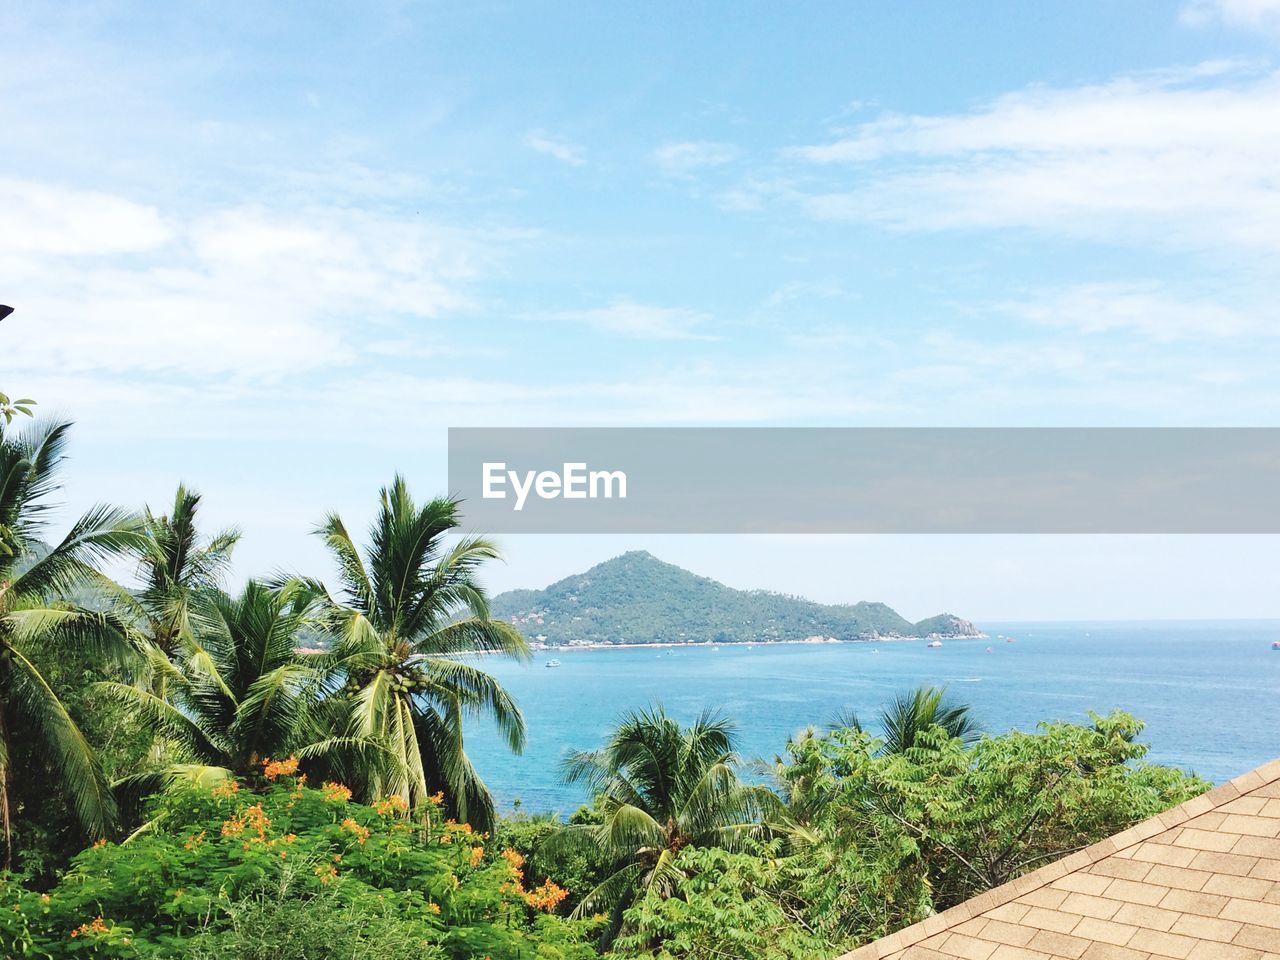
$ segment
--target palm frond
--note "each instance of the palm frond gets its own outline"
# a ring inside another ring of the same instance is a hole
[[[66,792],[80,825],[89,836],[102,837],[114,830],[117,820],[117,809],[106,777],[90,745],[56,694],[34,664],[17,649],[10,647],[10,689],[14,697],[21,702],[24,714],[33,724],[45,742],[50,760],[58,773],[60,784]]]
[[[359,551],[338,514],[330,513],[314,532],[323,538],[327,548],[338,565],[342,583],[348,594],[351,606],[367,616],[374,612],[374,588]]]
[[[526,729],[523,715],[515,700],[493,676],[473,666],[454,660],[433,657],[427,661],[429,687],[425,695],[437,696],[442,692],[459,702],[473,715],[490,715],[512,751],[518,753],[523,751],[526,741]]]
[[[97,577],[96,564],[144,549],[145,539],[140,519],[131,512],[99,504],[80,517],[62,540],[17,577],[10,588],[13,593],[40,596],[51,594],[65,596],[95,581]]]

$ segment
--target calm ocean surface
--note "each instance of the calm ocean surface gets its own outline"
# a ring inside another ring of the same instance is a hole
[[[810,724],[821,724],[846,707],[867,718],[895,692],[921,684],[944,684],[971,705],[987,732],[1032,728],[1042,719],[1083,721],[1089,709],[1102,713],[1120,707],[1145,720],[1151,760],[1190,769],[1211,780],[1224,781],[1280,755],[1280,652],[1269,648],[1280,635],[1280,621],[983,623],[990,639],[945,641],[942,649],[928,649],[922,640],[816,646],[741,647],[656,650],[637,649],[547,653],[526,666],[485,658],[483,662],[517,698],[528,722],[529,744],[522,756],[509,754],[494,735],[473,720],[468,731],[469,755],[505,810],[518,798],[526,811],[572,811],[586,797],[558,781],[559,761],[569,751],[597,747],[619,712],[660,699],[670,713],[687,722],[706,706],[721,707],[738,721],[742,754],[749,759],[781,752],[789,736]],[[552,655],[563,663],[557,670],[543,667]],[[1018,638],[1015,644],[997,638],[997,633]]]

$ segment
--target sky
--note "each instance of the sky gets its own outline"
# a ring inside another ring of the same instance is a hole
[[[775,3],[41,3],[0,5],[0,300],[18,308],[0,327],[0,389],[76,420],[63,519],[97,499],[161,508],[181,479],[203,491],[209,526],[240,525],[237,577],[290,569],[331,574],[311,528],[330,509],[362,528],[380,488],[398,469],[422,497],[443,493],[448,426],[680,425],[981,426],[1277,426],[1280,270],[1280,0]],[[504,538],[508,561],[487,574],[492,589],[540,585],[637,547],[737,586],[775,588],[828,601],[882,599],[915,619],[944,609],[979,619],[1278,616],[1275,537],[521,537]]]

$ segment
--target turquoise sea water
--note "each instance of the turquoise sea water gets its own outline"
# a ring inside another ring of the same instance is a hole
[[[1087,710],[1125,709],[1148,722],[1144,738],[1152,747],[1149,759],[1190,769],[1214,781],[1226,780],[1280,755],[1280,652],[1269,648],[1280,635],[1280,621],[981,624],[989,639],[953,640],[934,650],[917,640],[816,646],[797,645],[656,650],[642,649],[560,652],[542,655],[528,666],[486,658],[483,662],[518,699],[529,727],[529,745],[522,756],[512,756],[493,734],[473,722],[468,733],[469,753],[505,810],[518,798],[526,811],[571,811],[585,799],[579,789],[559,783],[559,762],[568,751],[597,747],[619,712],[657,700],[685,722],[706,706],[719,707],[738,720],[744,757],[769,757],[782,750],[788,736],[810,724],[822,724],[847,707],[867,718],[896,691],[922,684],[947,684],[956,696],[969,702],[986,730],[1031,729],[1042,719],[1085,720]],[[557,670],[543,667],[553,655],[562,662]],[[1016,644],[997,638],[997,634],[1016,637]]]

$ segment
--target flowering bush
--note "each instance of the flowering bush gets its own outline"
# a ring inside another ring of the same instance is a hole
[[[242,936],[246,917],[315,915],[315,938],[299,957],[347,958],[402,955],[423,958],[545,958],[549,960],[585,960],[597,954],[587,945],[592,924],[548,915],[567,893],[551,881],[526,893],[518,856],[485,859],[484,835],[436,816],[411,821],[393,799],[372,807],[351,803],[348,789],[333,782],[314,790],[298,783],[287,761],[267,765],[272,783],[263,793],[221,784],[212,790],[196,788],[158,800],[149,827],[123,844],[98,844],[80,853],[58,886],[42,895],[10,877],[0,882],[0,956],[77,957],[176,957],[235,956],[243,945],[220,952],[219,943]],[[307,938],[311,920],[286,935]],[[340,913],[347,918],[341,928],[326,920]],[[278,944],[268,956],[295,955]],[[286,937],[283,927],[269,936]]]

